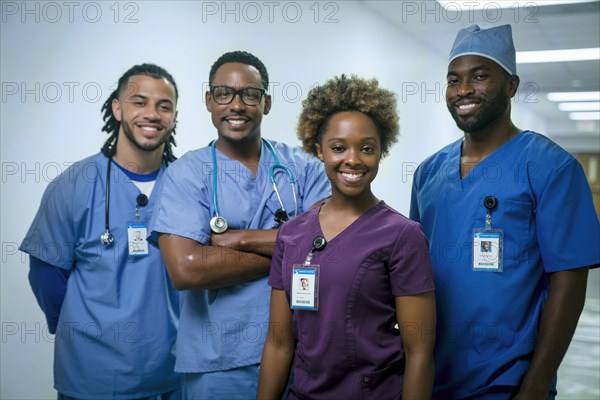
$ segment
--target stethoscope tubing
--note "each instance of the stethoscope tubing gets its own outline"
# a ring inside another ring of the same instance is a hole
[[[108,156],[107,170],[106,175],[105,190],[106,194],[105,199],[105,229],[104,233],[100,237],[101,243],[107,247],[111,246],[115,239],[113,234],[110,231],[109,217],[110,211],[110,190],[111,184],[110,184],[112,157]],[[137,204],[136,209],[136,217],[138,211],[137,211],[139,207],[144,207],[148,202],[148,197],[142,193],[136,199]]]
[[[297,216],[298,212],[298,203],[295,185],[295,180],[294,176],[288,167],[282,164],[279,159],[273,146],[269,141],[262,139],[268,148],[272,155],[275,163],[269,168],[269,177],[282,210],[285,211],[285,207],[276,183],[275,178],[276,169],[278,168],[284,171],[289,178],[292,188],[292,192],[294,200],[294,216]],[[213,200],[214,216],[211,222],[211,229],[217,233],[225,232],[227,225],[225,218],[221,216],[219,209],[218,202],[217,188],[218,182],[218,171],[216,155],[216,141],[211,142],[211,148],[213,168]],[[221,226],[217,227],[220,232],[215,231],[214,226],[217,221],[221,224],[225,224],[225,229]]]
[[[112,157],[108,157],[106,178],[105,189],[106,194],[105,201],[105,229],[104,233],[100,237],[101,243],[108,247],[114,242],[114,235],[110,231],[109,219],[110,203],[110,187],[111,165]]]

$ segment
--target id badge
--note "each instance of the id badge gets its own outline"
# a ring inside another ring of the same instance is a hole
[[[477,271],[503,272],[503,231],[498,229],[473,229],[473,270]]]
[[[134,223],[128,225],[128,250],[129,256],[136,257],[140,257],[149,255],[148,243],[146,239],[147,235],[147,225],[140,223]]]
[[[307,266],[300,264],[295,264],[292,271],[291,294],[291,302],[290,307],[293,309],[300,309],[310,311],[317,311],[319,306],[319,265],[312,264]]]

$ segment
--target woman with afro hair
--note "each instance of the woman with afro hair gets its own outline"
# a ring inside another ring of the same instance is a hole
[[[305,151],[316,156],[322,161],[331,184],[332,196],[320,205],[285,223],[279,230],[268,281],[272,287],[269,330],[262,356],[257,399],[280,399],[284,393],[291,374],[293,379],[287,391],[287,399],[425,399],[430,397],[433,378],[432,352],[435,336],[435,308],[434,289],[427,242],[420,225],[408,219],[377,198],[370,188],[377,174],[380,160],[397,140],[399,121],[395,94],[379,86],[377,81],[341,75],[310,91],[304,102],[296,131]],[[308,278],[310,290],[299,292],[297,281]]]

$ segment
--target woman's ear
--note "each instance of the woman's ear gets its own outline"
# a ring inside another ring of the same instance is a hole
[[[322,162],[323,160],[323,156],[321,147],[319,143],[315,143],[315,148],[317,156]]]

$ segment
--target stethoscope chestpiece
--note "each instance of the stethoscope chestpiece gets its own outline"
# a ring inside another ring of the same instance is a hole
[[[275,213],[275,219],[276,223],[281,224],[289,220],[289,217],[287,211],[282,208],[279,208]]]
[[[104,245],[107,247],[111,246],[114,242],[115,239],[113,234],[108,231],[108,230],[101,234],[100,239],[103,245]]]
[[[210,227],[213,232],[219,234],[224,232],[228,229],[228,225],[226,220],[224,217],[220,216],[214,216],[210,221]]]

